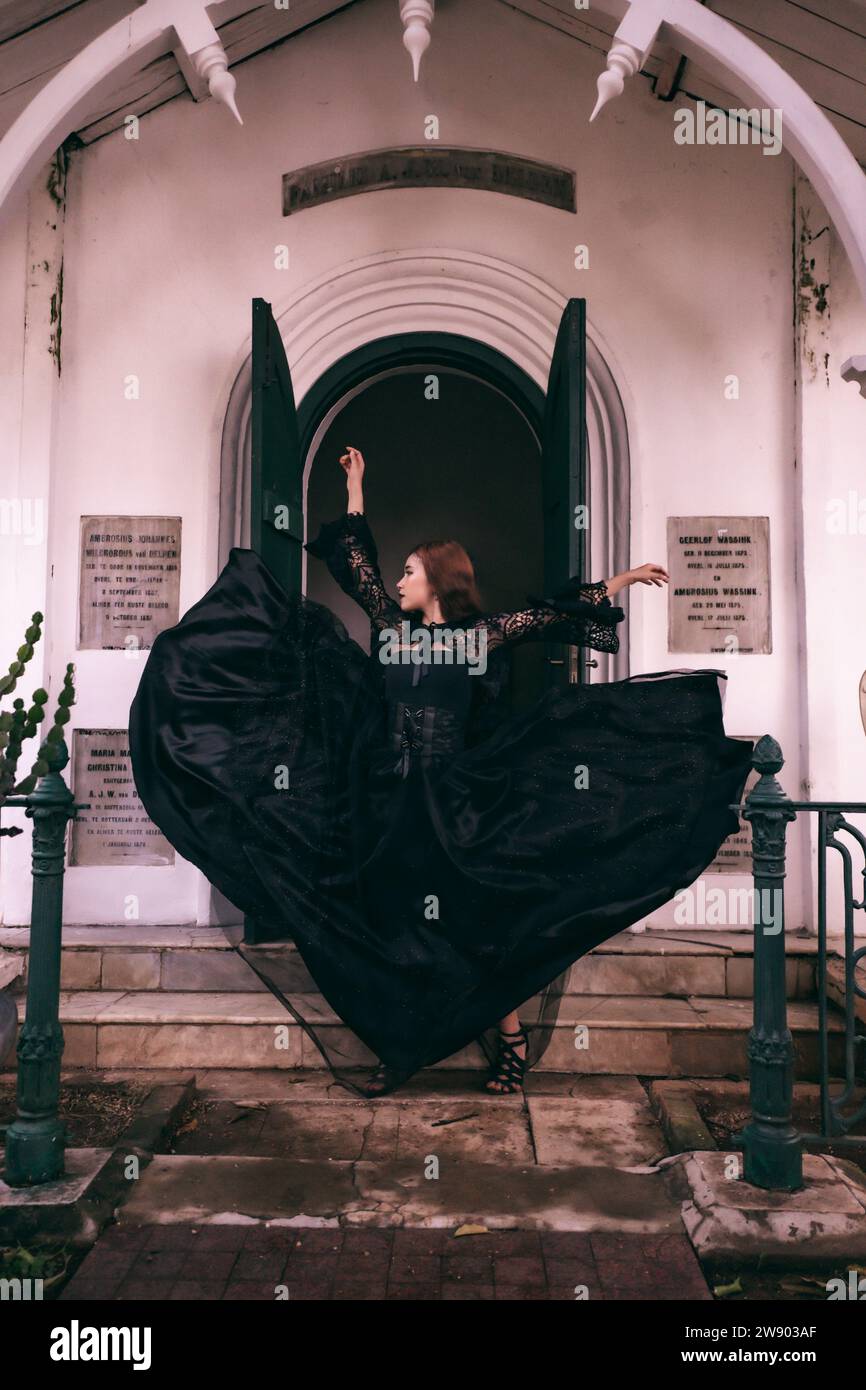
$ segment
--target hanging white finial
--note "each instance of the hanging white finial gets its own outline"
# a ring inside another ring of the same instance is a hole
[[[207,80],[211,96],[225,104],[242,126],[243,122],[235,101],[236,79],[228,70],[228,59],[221,43],[213,43],[197,51],[191,55],[197,73],[203,80]]]
[[[431,42],[430,26],[434,17],[434,0],[400,0],[400,16],[404,27],[403,42],[412,59],[414,80],[418,81],[421,57]]]
[[[590,123],[603,106],[612,98],[621,94],[624,88],[624,78],[633,76],[640,64],[640,53],[636,48],[622,40],[615,40],[608,54],[606,70],[601,73],[597,80],[598,99],[590,118]]]

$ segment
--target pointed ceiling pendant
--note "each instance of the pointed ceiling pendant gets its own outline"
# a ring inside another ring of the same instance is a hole
[[[191,55],[197,73],[202,79],[207,81],[211,96],[226,105],[240,125],[244,125],[235,101],[236,80],[228,69],[228,58],[221,43],[212,43],[198,50]]]
[[[400,16],[404,27],[403,42],[412,59],[414,82],[418,81],[421,57],[431,42],[430,27],[434,17],[434,0],[400,0]]]
[[[598,99],[590,117],[590,123],[606,103],[612,98],[620,95],[624,89],[624,78],[633,76],[640,66],[640,53],[634,46],[622,40],[615,40],[608,54],[606,70],[601,73],[597,80]]]

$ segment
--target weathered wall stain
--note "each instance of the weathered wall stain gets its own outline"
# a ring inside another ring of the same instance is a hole
[[[58,378],[62,371],[61,352],[63,280],[63,257],[61,256],[56,278],[55,286],[50,299],[50,328],[48,350],[55,360]],[[65,142],[56,151],[49,170],[46,187],[57,211],[58,222],[65,216],[67,184],[68,154]],[[48,261],[42,262],[46,273],[49,269]],[[52,224],[52,230],[56,230],[57,222]]]
[[[799,260],[797,270],[796,325],[800,333],[803,357],[808,363],[813,381],[819,372],[819,358],[810,341],[810,327],[814,319],[819,321],[814,325],[821,332],[828,331],[830,312],[827,295],[829,280],[821,281],[815,277],[816,258],[811,254],[812,245],[822,236],[830,236],[830,226],[826,224],[813,234],[809,228],[806,210],[800,207]],[[821,357],[826,383],[829,387],[829,351],[825,351]]]

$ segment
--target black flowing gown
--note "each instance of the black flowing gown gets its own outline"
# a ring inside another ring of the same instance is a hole
[[[401,609],[382,584],[374,538],[363,513],[344,513],[306,545],[371,618],[371,655],[367,655],[326,605],[286,592],[254,551],[236,546],[213,586],[151,649],[130,712],[130,748],[134,781],[147,813],[183,857],[197,865],[230,901],[261,924],[256,942],[236,947],[313,1041],[338,1082],[359,1094],[356,1068],[380,1058],[390,1070],[388,1089],[476,1040],[492,1059],[498,1019],[516,1007],[530,1034],[528,1065],[536,1065],[551,1035],[568,970],[586,952],[651,912],[696,880],[740,822],[736,811],[750,767],[752,744],[726,736],[722,716],[725,672],[709,669],[661,671],[612,682],[551,688],[519,715],[505,706],[508,646],[527,640],[562,641],[615,653],[623,610],[612,605],[603,582],[569,585],[524,609],[429,625]],[[278,943],[293,942],[312,981],[300,977],[297,956]],[[338,1017],[323,1013],[319,993]]]

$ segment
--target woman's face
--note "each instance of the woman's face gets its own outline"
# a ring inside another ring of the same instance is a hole
[[[400,606],[403,611],[424,610],[432,600],[432,592],[422,563],[415,553],[409,555],[404,565],[404,571],[396,587],[400,602]]]

